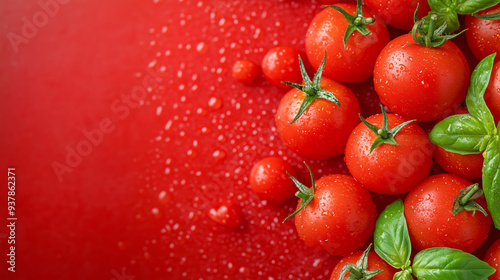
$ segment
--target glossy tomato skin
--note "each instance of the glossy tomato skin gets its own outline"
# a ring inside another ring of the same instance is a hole
[[[480,19],[471,15],[467,15],[465,21],[465,27],[467,30],[465,33],[468,45],[475,56],[480,60],[493,53],[500,53],[500,20],[488,20]],[[479,15],[493,14],[494,13],[500,12],[500,4],[477,13]],[[500,61],[500,56],[496,55],[495,61]]]
[[[352,176],[368,189],[375,192],[385,194],[400,194],[409,191],[428,176],[432,165],[432,145],[423,129],[419,127],[416,121],[408,124],[399,131],[394,138],[399,145],[382,144],[376,148],[370,153],[370,148],[377,137],[375,133],[367,127],[364,123],[360,123],[352,132],[347,143],[345,153],[345,161]],[[392,114],[387,114],[390,129],[409,120],[402,117]],[[382,127],[383,121],[383,114],[376,114],[366,120],[378,127]]]
[[[392,112],[419,121],[429,121],[439,119],[451,113],[464,101],[469,83],[470,71],[466,59],[458,47],[449,40],[443,46],[436,48],[428,48],[414,43],[411,34],[406,34],[392,40],[381,52],[376,62],[374,70],[374,81],[375,89],[383,103],[389,107]]]
[[[455,216],[451,212],[454,202],[454,198],[458,196],[460,190],[473,184],[469,181],[456,175],[448,174],[440,174],[429,177],[412,190],[408,195],[404,203],[404,211],[408,226],[409,231],[413,246],[418,250],[434,247],[447,247],[459,249],[465,252],[471,253],[479,247],[487,237],[491,222],[491,218],[477,211],[474,216],[472,211],[462,211]],[[484,196],[473,200],[486,209],[486,204]]]
[[[245,83],[250,83],[252,82],[259,76],[260,72],[260,68],[258,65],[251,61],[247,60],[237,60],[233,66],[232,71],[232,76],[237,80],[240,82]]]
[[[290,87],[282,82],[285,81],[296,83],[301,83],[302,78],[299,66],[299,61],[298,56],[303,54],[293,47],[283,46],[277,46],[268,51],[262,61],[262,71],[266,79],[273,85],[277,87],[284,88]]]
[[[411,30],[414,24],[414,13],[418,4],[419,5],[418,18],[421,18],[427,15],[430,10],[428,2],[424,0],[365,0],[364,3],[367,7],[376,13],[389,25],[396,28],[407,31]]]
[[[321,159],[333,157],[343,153],[348,138],[351,131],[360,121],[358,115],[361,111],[356,97],[347,87],[337,82],[326,78],[322,78],[321,83],[321,88],[330,92],[337,97],[341,105],[340,108],[333,102],[323,99],[316,99],[306,110],[303,115],[292,124],[290,124],[296,115],[304,98],[305,94],[301,91],[295,88],[286,93],[278,106],[275,119],[276,123],[277,131],[285,145],[297,154],[307,158],[316,159]]]
[[[307,56],[312,66],[317,70],[321,63],[326,51],[327,57],[323,73],[324,76],[343,83],[357,83],[365,80],[372,76],[374,64],[379,53],[390,40],[390,36],[386,26],[381,19],[365,7],[362,14],[366,17],[371,17],[375,18],[374,23],[366,25],[371,34],[364,36],[357,31],[353,32],[349,38],[345,48],[343,42],[344,34],[348,25],[348,23],[341,13],[332,8],[328,7],[318,13],[309,25],[306,35],[306,48]],[[336,4],[350,14],[354,15],[356,10],[356,5],[352,4]]]
[[[498,124],[500,121],[500,61],[497,61],[494,65],[491,75],[490,81],[488,86],[484,95],[485,100],[490,110],[494,117],[496,123]],[[498,53],[496,57],[500,57],[500,53]]]
[[[497,271],[492,275],[487,278],[490,280],[500,280],[500,239],[497,239],[491,246],[487,251],[484,260],[486,262],[492,267]]]
[[[251,171],[249,179],[252,191],[262,198],[276,204],[284,203],[294,196],[297,189],[293,182],[287,174],[287,173],[294,177],[298,177],[293,167],[286,161],[278,157],[268,157],[261,160],[254,165]]]
[[[361,184],[348,175],[334,174],[322,178],[316,181],[315,195],[313,199],[307,207],[299,212],[295,217],[295,225],[299,236],[309,247],[326,252],[331,255],[338,256],[344,256],[356,250],[365,244],[371,236],[373,232],[376,218],[376,210],[369,193]]]
[[[368,265],[367,270],[371,271],[380,269],[384,271],[369,279],[376,280],[392,280],[397,270],[390,265],[382,259],[374,252],[369,252],[368,257]],[[337,264],[333,270],[331,275],[330,280],[336,280],[340,274],[342,269],[346,263],[356,264],[356,263],[363,253],[363,251],[357,251],[348,255],[340,260]],[[342,279],[346,278],[349,274],[351,273],[347,272]]]

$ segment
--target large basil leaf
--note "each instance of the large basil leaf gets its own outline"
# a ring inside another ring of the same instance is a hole
[[[500,229],[500,140],[498,134],[490,141],[486,149],[485,154],[485,158],[483,168],[483,189],[487,204],[495,226],[498,229]]]
[[[484,126],[489,134],[492,134],[495,130],[495,124],[494,119],[484,99],[484,94],[489,83],[490,78],[494,62],[495,54],[492,54],[481,60],[474,70],[471,76],[471,82],[467,92],[466,103],[469,112],[479,120]]]
[[[376,222],[374,236],[374,248],[376,253],[383,259],[392,266],[396,268],[405,268],[410,265],[411,244],[405,217],[404,216],[404,206],[402,200],[398,200],[386,207],[386,208],[379,216]]]
[[[488,8],[494,6],[500,2],[500,0],[463,0],[461,1],[459,0],[456,7],[456,11],[458,14],[462,14],[464,15],[476,13],[483,10]]]
[[[457,249],[447,248],[430,248],[417,253],[414,259],[414,263],[412,267],[413,273],[418,279],[433,280],[451,279],[462,280],[482,280],[493,274],[496,271],[485,262],[472,255]]]
[[[448,151],[463,154],[476,154],[482,152],[486,147],[484,142],[489,140],[487,128],[478,119],[471,115],[467,114],[460,114],[458,115],[453,115],[435,125],[429,135],[430,140],[437,145]]]

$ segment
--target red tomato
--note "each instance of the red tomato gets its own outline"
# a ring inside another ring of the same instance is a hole
[[[467,30],[465,33],[468,44],[474,55],[480,60],[493,53],[500,53],[500,20],[487,20],[481,19],[467,14],[465,21],[465,27]],[[494,13],[500,12],[500,4],[477,13],[479,15],[493,14]],[[500,58],[498,54],[494,60],[499,62]]]
[[[427,15],[430,10],[429,3],[425,0],[365,0],[364,3],[367,7],[376,13],[389,25],[393,27],[407,31],[411,30],[414,24],[414,13],[417,7],[417,3],[419,5],[418,18],[421,18]]]
[[[363,123],[360,123],[352,132],[347,143],[345,153],[345,160],[348,168],[353,177],[361,183],[368,189],[377,193],[390,194],[400,194],[409,191],[429,175],[430,169],[432,165],[432,145],[423,129],[419,127],[417,123],[413,122],[406,125],[395,135],[394,139],[398,145],[393,145],[385,143],[377,147],[370,153],[371,146],[378,137],[374,132]],[[405,118],[392,114],[388,114],[389,127],[393,128],[407,121]],[[381,129],[383,122],[383,114],[376,114],[365,120]]]
[[[259,67],[258,65],[251,61],[247,60],[240,60],[236,61],[232,69],[232,74],[235,79],[243,83],[249,83],[255,80],[258,76],[260,72]]]
[[[252,191],[262,198],[276,204],[284,203],[294,196],[296,188],[293,182],[286,173],[292,176],[297,177],[296,173],[292,166],[286,161],[281,158],[275,157],[268,157],[261,160],[254,165],[251,171],[249,179]]]
[[[297,114],[305,95],[302,91],[294,88],[285,94],[278,106],[276,114],[276,124],[277,130],[282,140],[286,146],[299,155],[313,159],[320,159],[333,157],[343,153],[349,135],[353,128],[359,123],[359,119],[358,115],[360,111],[359,105],[355,96],[347,87],[339,83],[326,78],[321,79],[321,88],[334,94],[341,104],[340,108],[333,102],[323,99],[316,99],[312,103],[306,110],[303,115],[292,124],[290,124]]]
[[[390,265],[382,259],[374,252],[369,252],[368,257],[368,265],[367,270],[371,271],[380,269],[384,271],[369,279],[374,280],[392,280],[397,270]],[[342,269],[346,263],[356,264],[356,263],[363,253],[363,251],[354,252],[343,258],[337,264],[333,270],[331,275],[330,280],[337,280],[340,274]],[[346,278],[349,274],[351,273],[347,272],[342,279]]]
[[[449,152],[438,146],[437,145],[434,151],[434,158],[436,163],[445,171],[459,176],[464,178],[471,179],[476,179],[482,177],[482,169],[484,161],[484,158],[482,154],[476,154],[462,155],[457,153]]]
[[[327,60],[323,72],[324,76],[340,82],[351,83],[357,83],[363,81],[372,76],[374,63],[379,53],[385,45],[389,42],[390,38],[388,30],[382,20],[372,12],[364,7],[363,16],[375,18],[374,22],[365,26],[372,32],[366,36],[357,31],[353,32],[348,39],[344,49],[343,37],[348,25],[347,21],[342,14],[333,8],[327,7],[317,14],[309,25],[305,40],[307,54],[309,61],[316,70],[322,62],[326,50],[327,53]],[[337,6],[342,8],[349,14],[354,15],[356,10],[356,5],[352,4],[338,4]]]
[[[262,61],[262,71],[267,80],[273,85],[278,87],[287,88],[288,86],[280,82],[285,81],[296,83],[301,83],[302,78],[299,66],[299,61],[298,56],[302,53],[294,48],[285,46],[279,46],[269,50]]]
[[[459,196],[459,191],[472,185],[471,182],[458,176],[450,174],[438,174],[430,177],[422,182],[409,193],[404,203],[405,213],[409,231],[413,246],[418,250],[434,247],[447,247],[459,249],[465,252],[471,253],[479,247],[487,237],[491,222],[491,218],[478,211],[473,215],[472,211],[462,211],[455,216],[451,213],[454,203],[454,199]],[[484,196],[473,200],[486,209],[486,204]]]
[[[374,70],[374,82],[375,88],[382,102],[390,108],[392,112],[406,117],[410,119],[416,119],[420,121],[427,121],[439,119],[455,110],[465,98],[469,82],[469,69],[466,59],[458,47],[450,41],[437,48],[429,48],[416,44],[410,33],[393,39],[381,52],[376,62]]]
[[[484,98],[489,108],[495,119],[496,123],[500,122],[500,61],[497,61],[494,65],[491,75],[490,81],[485,93]],[[496,57],[496,58],[500,57],[500,51]],[[499,35],[500,38],[500,32]]]
[[[314,198],[305,208],[297,213],[295,217],[295,224],[299,237],[310,247],[321,251],[325,251],[331,255],[344,256],[364,245],[373,234],[376,217],[376,212],[375,207],[368,191],[358,182],[350,176],[337,174],[324,177],[316,182]],[[300,206],[301,200],[298,201]]]
[[[497,239],[491,246],[486,253],[484,260],[486,262],[492,267],[496,269],[496,273],[488,277],[489,280],[500,280],[500,239]]]

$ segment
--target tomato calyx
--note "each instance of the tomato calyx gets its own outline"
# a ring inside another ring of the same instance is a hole
[[[396,126],[391,129],[389,127],[388,119],[387,114],[382,104],[381,108],[383,116],[383,123],[382,128],[377,127],[377,126],[372,124],[367,121],[359,114],[361,121],[371,130],[378,136],[374,141],[370,149],[370,153],[376,148],[381,145],[385,143],[391,145],[399,145],[394,138],[397,133],[405,126],[410,123],[416,120],[407,121]]]
[[[500,12],[497,12],[497,13],[481,15],[475,14],[473,14],[471,15],[480,19],[487,20],[500,20]]]
[[[303,85],[290,82],[282,82],[300,90],[305,93],[304,99],[300,107],[298,112],[290,124],[293,124],[306,110],[312,103],[312,102],[318,98],[322,98],[335,103],[339,107],[341,106],[339,101],[335,95],[328,91],[321,89],[321,79],[323,70],[326,60],[326,51],[322,62],[314,76],[313,80],[310,79],[305,69],[302,59],[299,54],[299,62],[301,73],[304,83]]]
[[[469,211],[473,211],[473,216],[475,215],[475,211],[479,211],[488,217],[488,215],[484,208],[476,202],[471,200],[481,197],[483,195],[483,191],[480,189],[477,183],[465,188],[460,190],[458,197],[454,198],[454,203],[451,213],[456,216],[457,214],[464,210]]]
[[[300,182],[294,177],[287,172],[287,174],[292,180],[295,184],[299,190],[295,193],[295,196],[301,199],[301,201],[300,205],[296,210],[295,212],[294,212],[283,220],[283,223],[290,218],[294,216],[303,209],[305,209],[308,204],[314,199],[315,187],[315,183],[313,174],[309,166],[304,162],[304,163],[309,171],[311,178],[312,186],[313,187],[309,188]]]
[[[419,20],[417,15],[418,9],[418,4],[414,14],[414,24],[411,33],[413,38],[416,43],[429,48],[436,48],[441,46],[447,41],[456,37],[466,31],[464,30],[456,34],[445,34],[447,27],[447,21],[441,21],[437,13],[430,12],[427,16],[420,20]]]
[[[346,44],[349,37],[354,31],[358,31],[365,36],[370,35],[371,31],[367,29],[366,25],[374,22],[374,18],[368,17],[368,18],[363,16],[362,7],[362,0],[357,0],[356,16],[351,15],[344,10],[340,7],[333,5],[327,5],[325,6],[333,8],[342,14],[349,24],[347,28],[343,38],[344,48],[346,47]]]
[[[356,264],[346,263],[342,269],[337,279],[338,280],[344,279],[355,280],[366,280],[371,278],[382,272],[384,270],[380,269],[369,271],[367,270],[368,264],[368,255],[370,251],[372,244],[370,244],[357,261]],[[351,273],[345,279],[344,276],[347,272]]]

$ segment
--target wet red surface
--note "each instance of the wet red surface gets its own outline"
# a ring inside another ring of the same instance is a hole
[[[267,51],[276,45],[286,45],[304,51],[304,36],[308,23],[321,6],[314,1],[296,1],[140,0],[117,1],[75,0],[17,1],[10,0],[0,3],[0,75],[1,165],[7,183],[7,167],[16,167],[16,227],[15,234],[16,273],[7,272],[8,235],[4,225],[0,227],[0,279],[328,279],[337,259],[314,252],[299,240],[292,222],[281,222],[295,208],[296,199],[284,205],[273,205],[262,200],[250,190],[248,176],[254,163],[266,156],[279,156],[289,160],[305,182],[309,176],[302,161],[283,146],[275,130],[274,119],[275,108],[286,90],[273,87],[261,76],[250,84],[239,83],[232,77],[231,70],[236,60],[249,60],[259,64]],[[229,204],[237,208],[242,218],[240,227],[235,230],[210,219],[210,210]],[[347,173],[341,156],[330,160],[308,161],[317,178],[330,173]],[[0,222],[7,223],[7,189],[0,193]]]

